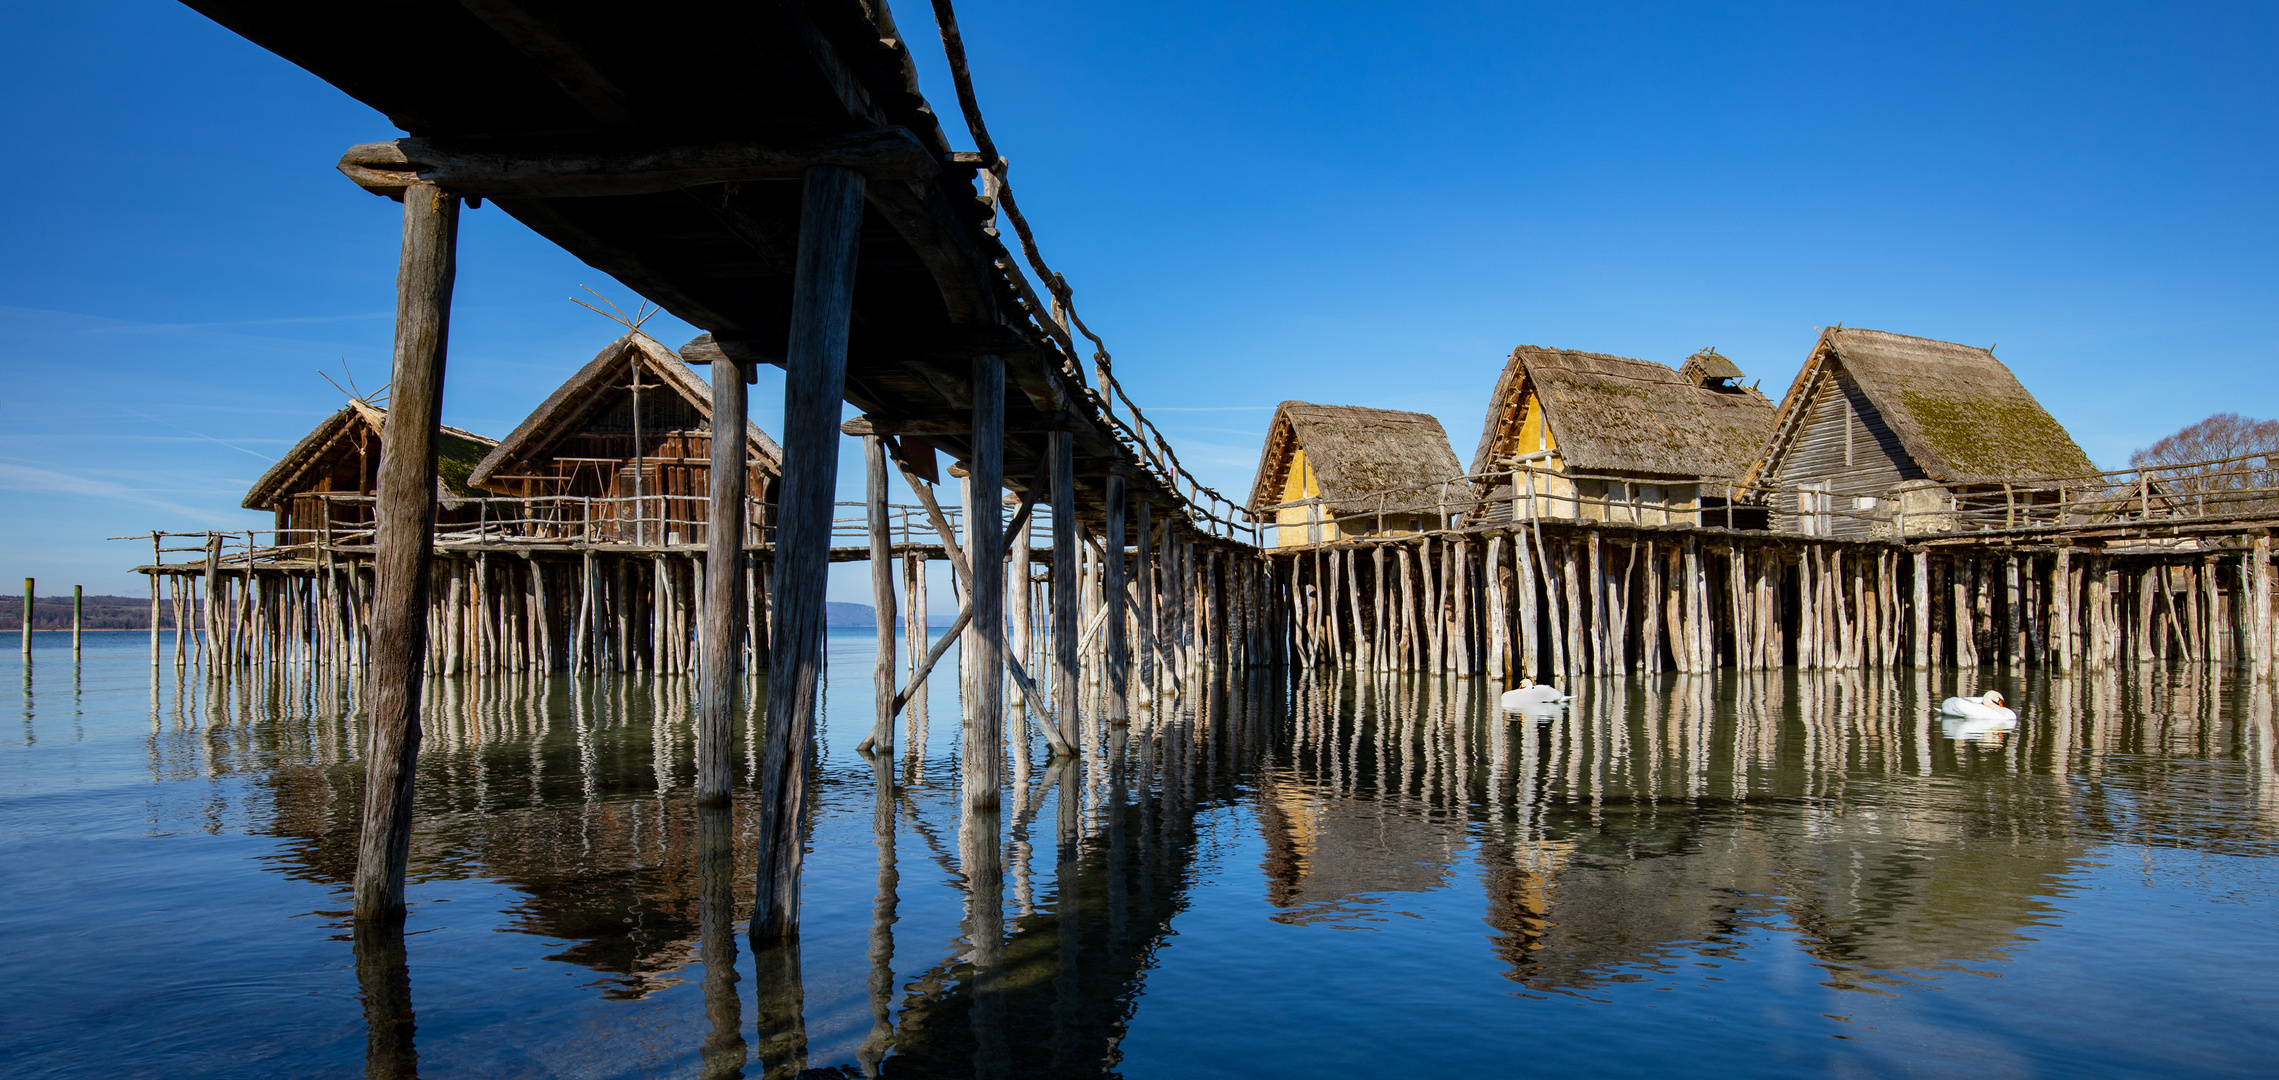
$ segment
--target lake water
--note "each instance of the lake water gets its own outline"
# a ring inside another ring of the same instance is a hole
[[[853,751],[870,724],[870,633],[836,631],[832,645],[799,947],[755,953],[742,934],[752,898],[749,807],[702,818],[695,810],[687,680],[457,680],[436,687],[423,751],[406,934],[395,942],[356,941],[346,914],[360,800],[360,729],[335,683],[298,676],[213,688],[166,670],[153,688],[144,635],[96,634],[76,669],[64,635],[41,635],[21,688],[21,730],[0,743],[0,1057],[11,1076],[553,1076],[766,1075],[1247,1077],[1344,1075],[2269,1076],[2279,1055],[2279,771],[2271,694],[2213,667],[2148,668],[2054,682],[2036,673],[1804,674],[1586,683],[1568,715],[1545,722],[1502,718],[1478,681],[1254,675],[1189,693],[1126,730],[1099,734],[1087,762],[1047,769],[1040,746],[1013,765],[998,819],[960,820],[953,678],[936,679],[925,740],[875,764]],[[1978,686],[2004,689],[2024,721],[2002,742],[1957,741],[1930,715],[1937,698]]]

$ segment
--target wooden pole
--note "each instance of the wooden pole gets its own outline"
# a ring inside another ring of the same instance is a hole
[[[1054,652],[1053,683],[1055,718],[1064,741],[1073,746],[1080,745],[1078,697],[1080,681],[1079,663],[1077,511],[1072,434],[1055,430],[1048,434],[1048,467],[1052,505],[1051,614]]]
[[[35,579],[27,576],[24,580],[22,600],[22,618],[20,636],[21,652],[26,661],[30,660],[34,614],[34,601]]]
[[[1155,628],[1157,574],[1155,564],[1155,545],[1152,503],[1143,499],[1137,505],[1137,533],[1134,561],[1136,576],[1136,605],[1134,623],[1138,639],[1134,644],[1137,657],[1142,702],[1152,706],[1156,681],[1155,645],[1157,636]]]
[[[858,750],[891,754],[894,742],[896,679],[896,618],[890,529],[887,500],[887,466],[883,439],[875,434],[863,437],[870,568],[876,626],[877,655],[874,665],[874,692],[875,718],[873,731],[860,744]]]
[[[972,700],[965,705],[961,765],[966,804],[970,809],[997,807],[1005,742],[1003,709],[1005,617],[1004,613],[1005,533],[1002,517],[1005,404],[1005,368],[1001,356],[983,353],[972,362],[972,445],[968,486],[970,492],[968,562],[972,579],[968,584],[973,619],[966,633]]]
[[[73,592],[72,633],[72,655],[75,663],[81,660],[82,652],[83,604],[83,586],[74,585]]]
[[[805,176],[787,355],[783,450],[784,472],[779,491],[769,691],[761,768],[756,887],[751,932],[755,941],[777,941],[796,937],[808,746],[818,704],[817,689],[824,642],[824,607],[848,334],[865,184],[861,173],[836,166],[815,166]]]
[[[353,910],[359,921],[393,921],[402,918],[423,692],[438,461],[438,434],[455,263],[458,199],[427,183],[413,183],[405,190],[392,377],[374,505],[376,584],[372,617],[372,658],[366,700],[370,731]]]
[[[711,372],[712,404],[709,473],[709,513],[698,662],[697,799],[700,804],[721,805],[729,800],[733,776],[731,751],[740,685],[742,623],[744,619],[743,572],[746,500],[748,476],[746,363],[723,355],[714,358]]]
[[[1490,536],[1486,551],[1483,582],[1485,593],[1485,623],[1488,639],[1488,676],[1499,686],[1514,683],[1509,635],[1510,626],[1504,585],[1501,577],[1502,551],[1506,537],[1500,533]]]
[[[1129,655],[1127,644],[1127,608],[1125,586],[1126,558],[1126,517],[1125,478],[1120,471],[1112,470],[1106,478],[1103,588],[1106,619],[1104,638],[1103,671],[1105,678],[1105,717],[1108,723],[1118,725],[1128,723]]]

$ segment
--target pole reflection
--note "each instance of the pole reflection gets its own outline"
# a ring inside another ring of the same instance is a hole
[[[819,763],[815,850],[871,843],[875,858],[814,861],[859,874],[855,903],[818,921],[847,931],[804,946],[781,945],[755,954],[751,1012],[740,999],[737,923],[750,904],[748,807],[699,811],[685,795],[695,773],[686,688],[640,677],[436,679],[412,858],[437,876],[492,880],[517,893],[496,928],[547,940],[547,962],[574,966],[595,1000],[666,1011],[688,1000],[690,1023],[662,1071],[790,1077],[814,1068],[851,1068],[866,1076],[1108,1075],[1118,1071],[1124,1034],[1200,873],[1243,874],[1223,853],[1262,847],[1255,883],[1279,925],[1378,927],[1477,881],[1485,926],[1468,942],[1523,994],[1577,994],[1733,954],[1771,933],[1841,988],[1888,989],[1928,973],[2008,958],[2052,915],[2051,900],[2101,843],[2159,843],[2215,852],[2267,849],[2279,835],[2279,746],[2271,689],[2207,666],[2110,669],[2065,679],[2027,672],[1783,671],[1577,681],[1573,706],[1541,722],[1501,715],[1488,686],[1398,672],[1245,673],[1197,680],[1126,727],[1089,725],[1081,761],[1016,754],[1009,812],[963,810],[954,767],[920,770],[907,755]],[[360,717],[351,680],[291,670],[167,680],[147,738],[153,781],[252,777],[241,801],[205,800],[196,812],[279,837],[283,872],[343,884],[353,871]],[[400,928],[353,939],[373,1076],[418,1069]],[[2001,743],[1950,739],[1934,715],[1938,700],[1983,686],[2009,694],[2026,721]],[[942,863],[943,874],[901,873],[896,842],[905,822]]]

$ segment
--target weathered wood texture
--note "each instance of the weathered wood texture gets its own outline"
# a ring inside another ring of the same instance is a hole
[[[785,390],[785,476],[781,486],[774,580],[775,626],[761,768],[758,868],[752,934],[757,941],[782,940],[796,935],[808,747],[816,715],[824,636],[824,602],[851,306],[865,184],[861,174],[834,165],[810,169],[805,180]]]
[[[418,184],[405,191],[387,449],[381,461],[376,505],[375,592],[371,621],[373,643],[366,706],[371,728],[353,907],[359,920],[393,920],[402,917],[418,748],[437,470],[436,446],[445,370],[459,200],[435,187]]]
[[[743,365],[725,358],[712,367],[712,420],[708,535],[701,620],[697,730],[697,798],[700,803],[725,803],[729,798],[733,774],[731,752],[741,673],[745,542],[747,397]],[[532,566],[532,582],[541,583],[544,576]],[[541,629],[551,624],[547,619],[538,619]],[[544,610],[541,586],[538,608]]]

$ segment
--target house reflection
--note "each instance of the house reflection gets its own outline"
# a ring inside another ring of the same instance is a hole
[[[1698,976],[1745,948],[1797,949],[1837,987],[1878,987],[2001,960],[2036,931],[2092,848],[2117,838],[2209,850],[2267,849],[2279,830],[2279,760],[2268,694],[2241,694],[2229,675],[2128,673],[2004,687],[2028,720],[2000,746],[1943,739],[1930,704],[1959,689],[1948,678],[1829,673],[1581,684],[1573,708],[1547,723],[1504,718],[1481,686],[1402,677],[1281,677],[1267,672],[1203,687],[1127,729],[1095,730],[1086,761],[1016,769],[1001,821],[960,821],[946,790],[914,798],[911,774],[885,760],[824,772],[826,798],[861,805],[876,850],[865,973],[805,986],[798,953],[771,953],[740,986],[733,930],[751,909],[752,875],[747,811],[696,813],[685,681],[667,678],[434,680],[411,873],[420,879],[486,878],[514,890],[505,927],[555,943],[546,956],[588,972],[597,998],[639,1000],[700,979],[703,1016],[684,1049],[711,1075],[830,1066],[878,1076],[1104,1075],[1120,1068],[1122,1038],[1207,854],[1226,852],[1225,821],[1258,829],[1262,888],[1277,923],[1367,927],[1480,887],[1483,946],[1525,991],[1584,993],[1618,982]],[[348,685],[287,675],[274,683],[186,689],[149,736],[152,779],[242,774],[261,797],[248,822],[285,840],[275,871],[344,889],[353,872],[361,787]],[[415,1061],[402,940],[355,942],[377,1068],[405,1070]],[[944,877],[897,869],[896,833],[928,841],[965,909],[955,942],[893,931],[915,890],[944,888]],[[809,1011],[867,1007],[868,1021],[842,1036],[845,1063],[809,1059]],[[2246,760],[2240,772],[2193,772],[2195,757]],[[843,963],[810,947],[806,965]]]

